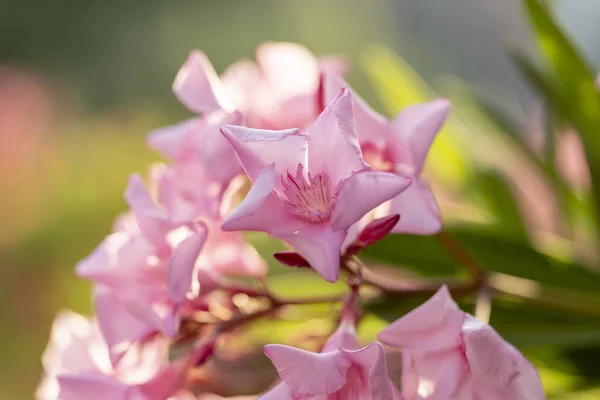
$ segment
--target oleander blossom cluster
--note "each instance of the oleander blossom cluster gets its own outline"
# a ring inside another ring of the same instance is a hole
[[[294,304],[273,296],[269,290],[244,283],[237,278],[255,278],[264,284],[268,268],[256,250],[245,240],[244,231],[258,231],[285,242],[292,250],[275,254],[278,260],[293,267],[309,267],[328,282],[336,282],[344,272],[349,288],[347,296],[331,302],[341,305],[337,327],[317,353],[281,344],[268,344],[263,351],[276,368],[278,378],[260,394],[247,395],[247,399],[299,400],[316,399],[414,400],[418,399],[533,400],[545,398],[535,368],[488,325],[461,311],[444,285],[421,306],[392,323],[378,335],[382,343],[360,344],[356,332],[360,311],[361,270],[349,265],[360,249],[392,233],[431,235],[442,230],[442,221],[433,194],[421,174],[428,150],[450,111],[446,99],[409,106],[390,121],[369,108],[343,81],[349,65],[337,56],[317,58],[304,47],[289,43],[265,43],[258,47],[255,60],[236,61],[219,77],[203,52],[193,51],[177,75],[172,89],[180,102],[196,115],[189,120],[149,133],[148,144],[169,161],[151,166],[147,179],[132,174],[124,195],[130,210],[116,218],[113,231],[76,268],[76,275],[94,282],[93,299],[95,314],[91,319],[64,310],[53,323],[50,340],[42,359],[45,373],[36,395],[41,400],[181,400],[221,398],[207,382],[203,370],[220,351],[219,339],[255,320]],[[247,310],[235,297],[240,295],[269,304],[257,311]],[[385,354],[403,365],[399,376],[389,375]]]

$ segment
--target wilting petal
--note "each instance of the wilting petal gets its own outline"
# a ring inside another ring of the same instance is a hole
[[[80,373],[76,374],[70,374],[60,375],[57,377],[60,388],[60,393],[59,398],[62,400],[79,400],[83,399],[106,400],[128,400],[129,394],[132,387],[123,383],[112,377],[106,376],[99,373]]]
[[[276,183],[276,178],[275,165],[272,164],[265,167],[256,179],[252,187],[242,202],[225,220],[222,225],[222,229],[227,231],[238,230],[250,230],[261,231],[270,233],[277,232],[293,232],[297,230],[306,223],[292,216],[285,210],[283,202],[274,191]]]
[[[374,208],[398,195],[410,185],[411,181],[409,178],[399,176],[391,173],[371,171],[365,171],[354,174],[340,185],[335,206],[332,213],[332,228],[337,231],[349,229],[351,225],[358,221]]]
[[[193,297],[197,296],[200,289],[196,273],[196,262],[205,243],[208,231],[206,226],[203,223],[200,231],[193,234],[185,239],[178,245],[170,259],[167,280],[167,285],[168,293],[171,299],[176,305],[180,304],[185,300],[188,293],[192,293]]]
[[[239,126],[223,126],[220,131],[228,139],[237,154],[248,177],[254,182],[263,169],[270,164],[275,164],[274,169],[278,176],[285,176],[286,171],[295,172],[299,164],[305,165],[308,138],[297,129],[292,129],[280,131],[273,131],[247,128]]]
[[[308,160],[308,166],[310,174],[327,173],[332,191],[339,182],[349,177],[354,173],[368,168],[368,165],[364,162],[356,134],[352,102],[352,96],[349,90],[343,89],[321,114],[309,129]]]
[[[179,71],[173,84],[173,91],[179,100],[189,109],[197,113],[222,109],[228,112],[232,112],[235,108],[228,97],[223,86],[212,65],[204,53],[200,51],[193,51]]]
[[[388,139],[391,131],[390,122],[383,116],[371,109],[363,99],[354,92],[352,94],[354,115],[358,140],[362,143],[370,142],[376,144]],[[350,86],[342,77],[332,74],[325,74],[323,77],[323,96],[326,104],[336,97],[343,88],[350,88]]]
[[[350,359],[340,352],[314,353],[283,345],[267,345],[264,350],[275,366],[282,380],[288,385],[294,394],[314,395],[333,393],[343,387],[346,382],[346,373],[351,364]]]
[[[441,128],[447,117],[450,110],[450,101],[442,99],[404,108],[392,123],[395,131],[394,139],[395,145],[395,152],[400,152],[405,153],[407,150],[402,148],[408,145],[410,152],[410,160],[396,160],[399,162],[403,162],[414,168],[418,174],[421,172],[427,155],[435,137]]]
[[[347,233],[345,230],[334,232],[328,223],[322,223],[320,224],[309,224],[296,232],[292,233],[284,233],[276,232],[273,236],[285,241],[289,244],[304,258],[310,263],[311,267],[325,279],[330,282],[334,282],[338,279],[339,273],[341,247]]]
[[[494,400],[504,398],[530,400],[545,399],[540,379],[534,367],[511,345],[503,340],[500,336],[491,326],[484,324],[469,315],[462,329],[462,335],[464,340],[466,357],[475,380],[476,387],[482,385],[489,390],[488,398]],[[490,396],[495,392],[496,396]]]
[[[389,206],[389,212],[402,215],[400,220],[391,233],[407,233],[419,235],[430,235],[439,232],[442,228],[442,221],[436,201],[428,185],[421,178],[415,178],[410,186],[403,192],[392,200]]]
[[[461,311],[451,297],[448,288],[444,285],[437,293],[426,302],[394,322],[380,332],[378,336],[381,341],[391,346],[406,349],[415,349],[419,351],[439,351],[456,347],[460,342],[459,332],[465,319],[465,313]]]

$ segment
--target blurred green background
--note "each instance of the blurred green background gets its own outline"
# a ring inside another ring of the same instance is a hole
[[[0,355],[0,399],[30,399],[41,374],[39,358],[47,340],[51,322],[58,309],[69,308],[81,313],[90,313],[90,285],[73,276],[73,267],[108,233],[117,213],[126,208],[122,196],[128,174],[134,171],[143,172],[156,157],[144,146],[145,135],[152,129],[181,120],[189,115],[170,92],[171,81],[192,48],[204,49],[219,72],[239,57],[251,57],[258,43],[269,40],[301,42],[318,55],[336,53],[347,55],[353,66],[349,79],[355,89],[379,110],[391,115],[404,105],[436,96],[429,87],[454,101],[455,118],[436,146],[428,173],[449,222],[477,224],[477,228],[493,228],[493,237],[510,237],[509,247],[498,247],[493,240],[481,244],[486,235],[470,228],[458,238],[471,245],[480,259],[504,257],[494,270],[539,281],[535,273],[523,277],[519,260],[527,259],[554,271],[566,270],[574,290],[585,280],[589,291],[599,293],[596,276],[598,261],[594,207],[589,205],[590,180],[580,143],[550,146],[544,117],[538,95],[522,77],[511,58],[511,50],[541,60],[520,0],[396,0],[164,1],[0,0],[0,269]],[[531,334],[523,344],[544,368],[545,385],[558,394],[571,390],[585,390],[600,377],[600,371],[579,360],[600,355],[598,346],[564,352],[555,339],[534,347]],[[600,37],[596,23],[600,14],[600,3],[595,0],[563,0],[553,4],[561,24],[591,61],[600,61]],[[426,249],[401,263],[423,267],[420,272],[453,273],[443,259],[429,257],[428,242],[409,243],[411,249]],[[523,327],[513,338],[522,338],[532,318],[515,306],[506,314]],[[597,344],[600,328],[590,318],[591,331],[585,331],[587,342]],[[549,278],[557,287],[565,281],[560,273]],[[556,126],[567,131],[568,114]],[[525,173],[530,168],[542,170],[542,177]],[[548,205],[550,197],[567,207]],[[498,166],[509,159],[512,169]],[[559,159],[566,167],[553,168]],[[512,263],[513,272],[502,269]]]

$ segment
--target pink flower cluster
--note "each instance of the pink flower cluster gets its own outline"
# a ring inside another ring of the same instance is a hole
[[[95,318],[89,319],[66,311],[57,317],[43,361],[45,375],[36,395],[42,400],[148,400],[212,398],[194,384],[189,372],[202,366],[215,350],[218,334],[232,326],[231,321],[203,336],[199,333],[183,355],[169,352],[174,343],[185,340],[194,317],[217,306],[239,315],[233,296],[240,293],[258,296],[231,278],[265,276],[267,266],[252,246],[245,242],[242,231],[260,231],[289,244],[295,251],[277,258],[290,265],[307,264],[330,283],[339,279],[341,260],[388,233],[434,234],[443,227],[433,195],[420,175],[429,148],[450,110],[446,99],[408,107],[390,122],[370,109],[342,80],[348,66],[340,57],[316,58],[300,44],[269,43],[259,46],[255,61],[239,61],[219,77],[203,52],[193,51],[177,75],[172,89],[183,104],[197,116],[176,125],[151,132],[147,142],[170,161],[151,167],[147,186],[139,175],[131,175],[125,197],[130,210],[117,219],[113,231],[76,269],[77,276],[94,281]],[[386,328],[379,336],[383,343],[402,350],[401,391],[389,380],[384,347],[377,342],[361,348],[355,333],[356,312],[343,312],[339,326],[318,354],[282,345],[266,345],[265,352],[278,370],[280,381],[260,399],[474,399],[544,399],[537,373],[524,357],[487,325],[460,311],[444,286],[431,300]],[[244,186],[244,173],[252,184],[241,202],[235,200]]]

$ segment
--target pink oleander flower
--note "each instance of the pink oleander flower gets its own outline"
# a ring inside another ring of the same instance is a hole
[[[106,400],[164,400],[178,392],[185,376],[185,370],[178,364],[168,364],[168,342],[159,338],[132,348],[125,354],[117,366],[113,367],[106,344],[95,322],[72,312],[62,312],[56,319],[52,328],[50,340],[42,358],[45,376],[36,393],[36,397],[41,400],[79,400],[83,399]]]
[[[413,182],[408,189],[387,203],[381,215],[400,214],[401,218],[392,233],[407,233],[423,235],[434,234],[441,230],[442,222],[436,201],[427,183],[420,177],[430,146],[449,113],[450,103],[446,100],[439,100],[407,107],[400,112],[394,120],[390,121],[373,110],[359,96],[354,96],[354,104],[357,134],[365,161],[375,170],[390,172],[411,178]],[[342,87],[349,87],[341,77],[333,75],[325,75],[323,79],[323,94],[326,101],[333,98]]]
[[[222,226],[224,230],[252,230],[265,232],[288,243],[309,262],[312,267],[328,281],[332,282],[338,279],[341,248],[349,227],[378,205],[396,196],[410,184],[410,179],[386,172],[372,171],[363,159],[358,143],[354,123],[351,92],[345,88],[339,94],[308,129],[308,136],[297,129],[278,131],[259,130],[237,126],[226,126],[220,130],[232,145],[253,185],[243,202],[225,220]]]
[[[173,86],[173,91],[181,102],[189,109],[197,113],[203,113],[219,110],[227,112],[240,111],[245,115],[249,127],[265,129],[285,129],[295,127],[304,127],[313,121],[319,113],[317,97],[321,72],[326,72],[344,75],[348,69],[346,64],[341,57],[329,57],[319,60],[304,46],[292,43],[267,42],[258,47],[256,53],[256,62],[249,60],[241,60],[233,64],[219,77],[205,54],[200,51],[193,51],[178,73]]]
[[[500,400],[534,400],[545,399],[539,376],[534,368],[517,349],[508,343],[490,326],[461,311],[452,299],[445,285],[428,301],[384,329],[379,335],[379,339],[386,344],[402,349],[402,393],[404,400],[447,399]]]
[[[352,324],[343,321],[339,328],[328,340],[321,353],[314,353],[283,345],[265,345],[265,353],[276,367],[282,382],[259,399],[263,400],[343,400],[400,400],[400,394],[389,379],[384,351],[380,343],[373,343],[361,349]]]
[[[146,189],[140,177],[133,175],[125,195],[132,209],[132,214],[121,219],[116,231],[107,237],[91,255],[76,266],[78,276],[93,280],[97,284],[94,293],[94,298],[99,324],[109,346],[112,363],[117,363],[130,346],[138,341],[143,341],[158,333],[173,337],[177,334],[181,317],[205,306],[203,298],[221,285],[221,275],[236,275],[257,276],[265,273],[265,265],[254,249],[245,243],[240,233],[224,232],[220,229],[221,220],[209,215],[198,221],[193,221],[191,213],[185,218],[178,218],[185,214],[172,207],[181,203],[164,201],[162,207],[156,204]],[[172,199],[175,195],[172,185],[160,185],[161,174],[156,172],[153,176],[159,197]]]

